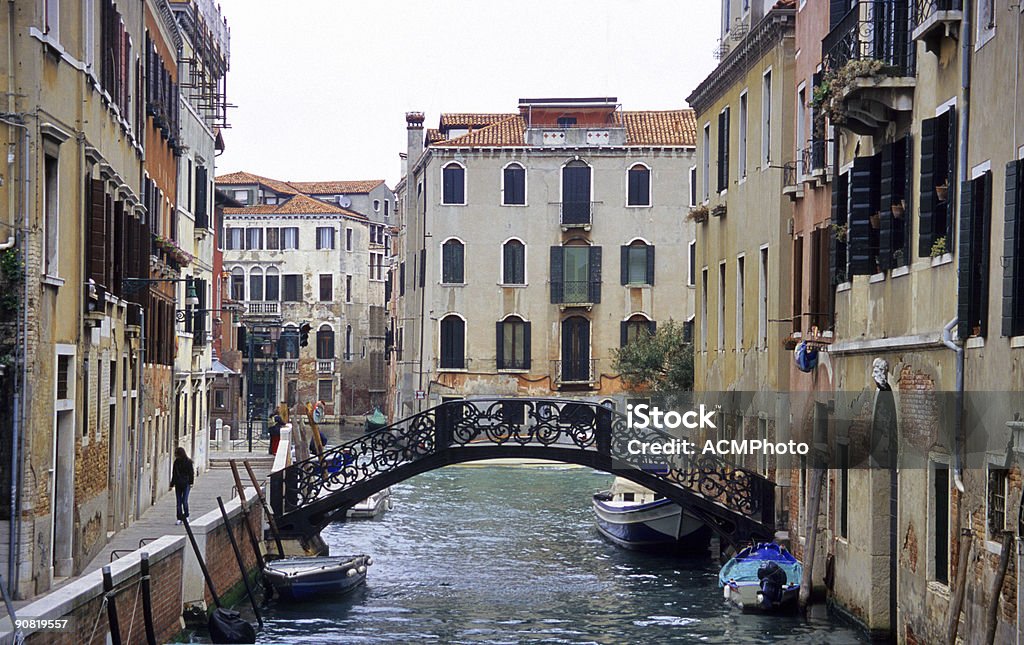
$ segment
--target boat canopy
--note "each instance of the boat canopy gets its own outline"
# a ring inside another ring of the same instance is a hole
[[[800,584],[802,576],[802,564],[784,547],[775,543],[760,543],[753,547],[746,547],[724,565],[720,572],[719,578],[720,586],[726,586],[730,580],[738,582],[757,582],[759,568],[767,562],[775,562],[780,568],[786,572],[787,584]]]
[[[616,477],[612,484],[611,491],[613,495],[625,493],[648,494],[654,495],[654,491],[640,485],[628,479],[621,477]]]

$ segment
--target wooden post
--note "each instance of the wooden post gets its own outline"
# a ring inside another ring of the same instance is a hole
[[[147,645],[157,645],[153,619],[150,580],[149,552],[142,552],[140,558],[141,588],[141,592],[143,604],[143,614]]]
[[[243,558],[237,544],[230,525],[230,519],[223,504],[222,497],[218,495],[217,500],[232,549],[239,567],[241,576],[255,616],[257,620],[259,627],[263,628],[263,622],[259,611],[254,592],[250,583]]]
[[[815,554],[821,491],[825,470],[819,467],[812,470],[810,495],[808,501],[808,516],[806,541],[805,543],[804,564],[798,600],[800,608],[804,610],[808,606],[812,589],[813,577],[812,577]]]
[[[215,588],[213,581],[194,536],[188,518],[182,520],[194,552],[213,600],[216,607],[221,608],[220,600]]]
[[[255,534],[250,521],[244,490],[238,470],[236,460],[232,459],[229,462],[241,504],[241,510],[244,522],[256,560],[261,572],[265,569],[265,564],[260,547],[260,541]]]
[[[110,566],[106,565],[102,569],[103,588],[107,606],[108,619],[111,641],[115,645],[122,645],[118,616],[116,606],[116,602]]]
[[[1001,591],[1010,558],[1010,554],[1014,539],[1013,533],[1009,531],[1004,531],[1002,543],[1002,549],[998,567],[989,596],[987,609],[985,638],[983,642],[989,645],[993,643],[998,621],[998,610]]]
[[[964,529],[961,535],[954,593],[950,603],[950,608],[947,615],[947,643],[955,643],[958,629],[961,610],[965,592],[966,580],[968,575],[967,571],[974,545],[971,529]]]
[[[275,540],[280,557],[284,558],[284,551],[282,542],[277,528],[275,516],[269,507],[253,470],[248,460],[244,460],[243,463],[251,480],[268,521],[271,533]]]

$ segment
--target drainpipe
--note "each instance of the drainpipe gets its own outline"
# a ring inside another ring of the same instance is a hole
[[[137,421],[136,434],[137,438],[136,445],[136,481],[135,520],[139,519],[141,514],[142,475],[143,467],[143,446],[146,436],[145,429],[144,384],[144,368],[146,356],[146,334],[145,309],[143,305],[139,303],[140,315],[140,343],[137,363],[138,367],[137,403],[138,412],[136,417]]]
[[[952,340],[952,333],[957,324],[958,320],[955,316],[942,329],[942,341],[944,345],[956,353],[955,382],[954,440],[953,451],[953,481],[956,488],[961,494],[966,491],[961,477],[962,471],[961,457],[962,439],[962,417],[964,405],[964,349]]]

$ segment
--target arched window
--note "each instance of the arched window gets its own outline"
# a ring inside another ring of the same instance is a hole
[[[280,300],[280,277],[279,270],[275,267],[269,267],[266,272],[265,281],[265,300],[276,302]]]
[[[245,271],[240,267],[234,267],[231,271],[230,291],[232,299],[238,302],[241,302],[245,300]]]
[[[502,284],[511,285],[526,285],[525,259],[525,246],[522,241],[515,239],[510,239],[503,244],[502,251]]]
[[[264,289],[263,270],[257,266],[250,269],[249,280],[249,301],[264,301]]]
[[[440,353],[439,368],[444,369],[465,369],[465,321],[457,315],[450,314],[440,320]]]
[[[572,160],[562,168],[562,187],[561,224],[567,226],[574,226],[587,225],[591,223],[591,167],[584,162],[579,160]]]
[[[520,163],[512,162],[505,166],[503,170],[502,181],[502,205],[526,205],[526,170]]]
[[[280,358],[287,359],[297,359],[299,355],[299,331],[297,327],[294,323],[286,323],[283,328],[278,343],[278,354]]]
[[[460,240],[452,238],[444,242],[442,246],[442,283],[449,284],[464,284],[464,245]]]
[[[531,334],[530,323],[517,316],[512,315],[497,323],[496,330],[496,357],[498,369],[519,370],[526,370],[530,369],[531,347]]]
[[[620,345],[624,347],[637,339],[640,335],[645,334],[653,335],[656,330],[656,323],[642,314],[634,314],[625,321],[620,322]]]
[[[654,271],[655,247],[641,240],[634,240],[627,246],[620,247],[621,285],[654,285]]]
[[[594,378],[594,366],[591,361],[590,346],[590,322],[587,318],[580,316],[572,316],[562,321],[561,337],[561,368],[559,372],[560,383],[568,384],[591,383]]]
[[[442,172],[443,183],[442,192],[442,203],[445,205],[465,205],[465,168],[456,162],[451,162],[444,166]]]
[[[316,336],[316,350],[318,359],[326,360],[335,358],[334,332],[332,328],[325,324],[318,329]]]
[[[352,329],[351,325],[347,325],[345,332],[345,360],[351,360],[353,354],[352,351]]]
[[[649,168],[641,163],[637,163],[630,168],[628,172],[628,179],[627,206],[650,206],[651,176]]]

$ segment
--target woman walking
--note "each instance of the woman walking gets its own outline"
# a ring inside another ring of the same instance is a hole
[[[173,464],[171,482],[176,494],[176,508],[177,524],[181,525],[185,519],[189,517],[188,499],[191,488],[194,483],[194,466],[192,461],[188,456],[184,448],[179,446],[175,451],[175,458]]]

